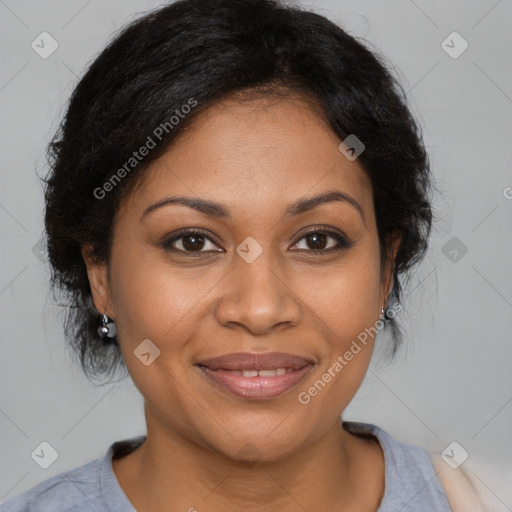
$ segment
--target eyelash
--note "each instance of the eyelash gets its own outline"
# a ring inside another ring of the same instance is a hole
[[[335,239],[339,246],[326,249],[317,250],[311,249],[301,249],[298,251],[306,251],[306,252],[320,255],[324,255],[332,252],[350,248],[352,244],[346,237],[326,227],[316,227],[306,231],[293,245],[297,245],[301,241],[309,235],[314,234],[322,234],[327,235]],[[201,235],[212,243],[217,244],[207,233],[198,228],[186,228],[177,232],[175,235],[161,243],[161,247],[165,250],[180,253],[182,253],[196,257],[208,251],[187,251],[172,247],[172,244],[176,241],[191,235]]]

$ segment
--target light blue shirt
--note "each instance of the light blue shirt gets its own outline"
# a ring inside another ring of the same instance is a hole
[[[64,511],[81,512],[137,512],[118,483],[112,468],[112,455],[124,456],[145,441],[146,435],[141,436],[113,443],[104,456],[66,472],[61,473],[40,483],[31,489],[4,502],[0,507],[0,512],[60,512]],[[385,493],[377,512],[451,512],[444,490],[437,476],[428,453],[420,447],[396,441],[381,428],[373,424],[344,421],[343,425],[345,429],[356,434],[375,436],[383,450],[385,462]]]

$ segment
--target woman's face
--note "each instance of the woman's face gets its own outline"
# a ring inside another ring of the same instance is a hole
[[[369,364],[374,340],[364,330],[375,326],[391,287],[391,265],[381,270],[371,184],[357,160],[351,161],[337,148],[341,141],[304,101],[291,99],[226,100],[208,110],[165,155],[152,164],[140,185],[122,204],[115,219],[114,238],[109,269],[87,262],[96,308],[115,320],[121,350],[134,383],[145,398],[148,430],[180,437],[233,459],[245,458],[252,449],[261,460],[273,460],[289,455],[314,442],[339,422],[339,416],[359,388]],[[286,359],[261,362],[250,355],[274,352],[291,354],[300,358],[297,365]],[[296,368],[283,376],[281,370],[255,376],[234,371],[243,361],[246,371],[279,367]],[[160,201],[177,196],[208,205],[195,208],[176,202],[147,210]],[[246,355],[212,364],[205,360],[235,353]],[[329,193],[332,200],[309,201]],[[178,234],[186,227],[195,233]],[[320,230],[318,234],[306,234],[312,228]]]

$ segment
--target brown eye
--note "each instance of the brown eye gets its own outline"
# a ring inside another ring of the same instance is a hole
[[[165,249],[173,252],[194,255],[213,251],[218,252],[222,251],[211,238],[201,231],[189,229],[180,232],[162,243],[161,246]],[[338,250],[350,248],[352,244],[348,241],[346,237],[337,232],[328,230],[315,228],[303,235],[295,245],[296,246],[303,244],[303,247],[298,247],[298,250],[309,252],[316,254],[323,254]]]
[[[306,243],[308,247],[314,250],[323,250],[328,246],[328,242],[329,236],[323,233],[313,233],[306,235],[305,240],[306,238]]]
[[[191,253],[197,253],[208,252],[214,250],[218,252],[215,248],[216,244],[211,240],[209,236],[206,236],[203,232],[195,230],[185,230],[165,241],[161,244],[164,249],[176,252]]]
[[[303,247],[299,248],[299,250],[304,250],[315,253],[327,253],[336,250],[349,248],[352,244],[344,236],[336,232],[316,228],[316,229],[311,230],[301,237],[295,245],[303,243]]]
[[[204,247],[206,239],[201,235],[188,235],[181,237],[182,241],[181,243],[184,249],[188,251],[190,250],[193,251],[200,250]]]

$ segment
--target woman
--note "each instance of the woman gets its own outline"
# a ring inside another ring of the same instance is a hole
[[[377,56],[324,17],[270,0],[180,0],[151,13],[127,26],[93,63],[74,91],[61,129],[51,146],[51,169],[46,181],[46,226],[53,284],[70,298],[66,332],[88,376],[107,376],[124,367],[145,399],[146,435],[112,444],[104,457],[48,480],[4,504],[0,510],[233,511],[448,511],[462,506],[470,487],[442,485],[427,451],[396,441],[377,425],[342,421],[342,414],[365,377],[378,333],[389,328],[393,335],[392,354],[400,342],[401,284],[426,251],[432,221],[429,161],[417,126],[407,107],[402,90]]]

